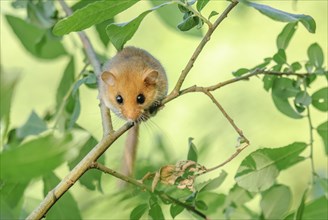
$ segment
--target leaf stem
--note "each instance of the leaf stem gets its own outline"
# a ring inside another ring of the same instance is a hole
[[[313,153],[313,147],[314,149],[313,142],[314,144],[313,131],[314,127],[313,127],[311,115],[309,106],[306,106],[307,111],[307,115],[309,128],[309,132],[310,142],[309,141],[310,149],[310,153],[309,157],[311,162],[312,178],[312,184],[314,184],[316,175],[314,162]]]
[[[309,137],[310,153],[309,158],[310,158],[312,178],[312,184],[314,184],[316,175],[314,161],[313,154],[313,150],[314,146],[313,145],[314,141],[313,134],[314,126],[313,126],[311,114],[309,106],[306,106],[307,114],[308,123],[309,129]],[[303,84],[305,93],[307,93],[307,86],[305,81],[303,79]]]

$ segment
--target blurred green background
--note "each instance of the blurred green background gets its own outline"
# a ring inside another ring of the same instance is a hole
[[[171,102],[154,118],[142,125],[138,155],[139,161],[160,161],[163,156],[154,145],[155,139],[159,134],[164,139],[166,148],[174,161],[186,159],[188,148],[188,138],[192,136],[197,147],[204,149],[204,153],[200,155],[199,162],[206,166],[211,167],[220,163],[229,157],[235,150],[238,135],[211,101],[202,94],[188,94]],[[232,78],[232,72],[242,67],[252,67],[260,63],[263,58],[273,55],[277,51],[275,39],[286,23],[276,22],[262,15],[257,11],[238,5],[213,35],[196,62],[183,87],[194,85],[206,86]],[[261,147],[281,147],[296,141],[309,142],[309,132],[307,119],[294,120],[286,117],[276,110],[269,93],[265,92],[260,78],[254,77],[248,81],[235,83],[217,90],[214,94],[218,100],[251,142],[251,146],[232,161],[222,168],[228,172],[228,177],[219,191],[226,192],[231,188],[234,182],[233,177],[242,159],[251,152]],[[47,61],[34,58],[24,49],[4,19],[4,13],[25,16],[24,11],[13,10],[10,5],[10,1],[1,1],[1,65],[6,74],[19,74],[20,78],[13,100],[11,116],[11,127],[16,127],[24,123],[32,110],[43,116],[47,110],[55,105],[56,90],[65,67],[69,61],[68,57]],[[157,13],[153,12],[145,18],[133,39],[127,43],[147,50],[160,60],[167,71],[170,89],[172,89],[177,79],[199,42],[201,37],[187,35],[171,28],[161,21]],[[315,34],[309,34],[301,24],[286,51],[288,61],[302,61],[307,59],[306,49],[315,41],[323,48],[325,57],[325,66],[327,66],[328,46],[328,1],[295,1],[260,1],[271,6],[288,12],[311,15],[316,21],[317,29]],[[103,183],[104,194],[89,191],[77,184],[70,190],[78,202],[84,218],[121,218],[128,217],[130,210],[128,203],[118,203],[112,196],[113,192],[117,192],[115,178],[104,174]],[[81,113],[78,123],[100,140],[102,132],[97,96],[97,91],[81,87]],[[294,197],[294,206],[298,204],[302,192],[310,180],[310,161],[306,160],[280,174],[279,181],[290,186]],[[320,175],[327,177],[327,158],[324,153],[323,142],[315,132],[314,152],[315,166]],[[106,165],[114,169],[119,169],[125,138],[121,137],[106,153]],[[83,58],[80,53],[81,45],[75,33],[65,37],[66,46],[70,52],[80,58],[76,63],[78,73],[83,67]],[[152,7],[148,1],[143,1],[114,18],[119,22],[129,21],[145,10]],[[32,209],[42,198],[42,183],[36,180],[31,185],[26,192]],[[104,48],[92,30],[88,28],[87,33],[98,52],[109,57],[115,54],[115,47]],[[211,1],[202,14],[208,15],[213,9],[221,13],[228,4],[225,0]],[[323,122],[327,115],[312,108],[314,127]],[[326,81],[317,80],[309,92],[310,94],[326,85]],[[69,170],[64,165],[55,172],[63,178]],[[114,124],[116,128],[123,124],[122,120],[114,117]],[[116,211],[109,216],[109,208],[114,206]],[[204,177],[218,176],[219,170]],[[66,1],[71,5],[76,1]],[[308,149],[304,156],[309,154]]]

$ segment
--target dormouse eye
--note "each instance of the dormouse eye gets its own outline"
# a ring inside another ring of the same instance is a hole
[[[117,103],[119,104],[123,104],[123,97],[121,95],[117,95],[116,98]]]
[[[137,103],[139,104],[143,104],[145,101],[145,96],[143,94],[139,94],[137,97]]]

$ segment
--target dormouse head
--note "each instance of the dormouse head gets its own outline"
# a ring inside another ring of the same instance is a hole
[[[119,73],[114,70],[102,72],[101,78],[105,84],[105,88],[104,101],[107,107],[111,109],[115,114],[124,119],[130,121],[139,122],[148,118],[148,109],[155,104],[158,100],[158,93],[157,88],[159,73],[156,70],[148,69],[139,72],[135,72],[128,70]]]

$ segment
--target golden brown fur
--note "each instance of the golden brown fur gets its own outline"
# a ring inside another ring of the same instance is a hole
[[[146,120],[154,113],[156,113],[157,108],[161,100],[166,96],[168,87],[166,74],[164,69],[158,60],[144,50],[133,47],[126,47],[105,64],[104,71],[101,76],[101,90],[100,97],[108,108],[109,108],[117,115],[122,118],[137,123],[134,127],[129,130],[128,136],[124,153],[122,168],[122,172],[126,175],[132,176],[137,147],[138,125],[139,122]],[[138,104],[137,97],[141,95],[144,97],[144,102]],[[119,95],[122,99],[122,102],[118,102]]]
[[[154,57],[144,50],[133,47],[126,47],[109,61],[105,66],[104,71],[101,77],[105,85],[102,96],[105,104],[108,107],[119,116],[127,120],[138,122],[141,120],[147,119],[149,116],[147,111],[152,105],[157,104],[160,100],[164,98],[167,93],[167,78],[163,67]],[[145,98],[144,104],[137,103],[137,97],[139,94],[143,94]],[[116,100],[116,98],[119,94],[123,99],[123,104],[119,104]]]

